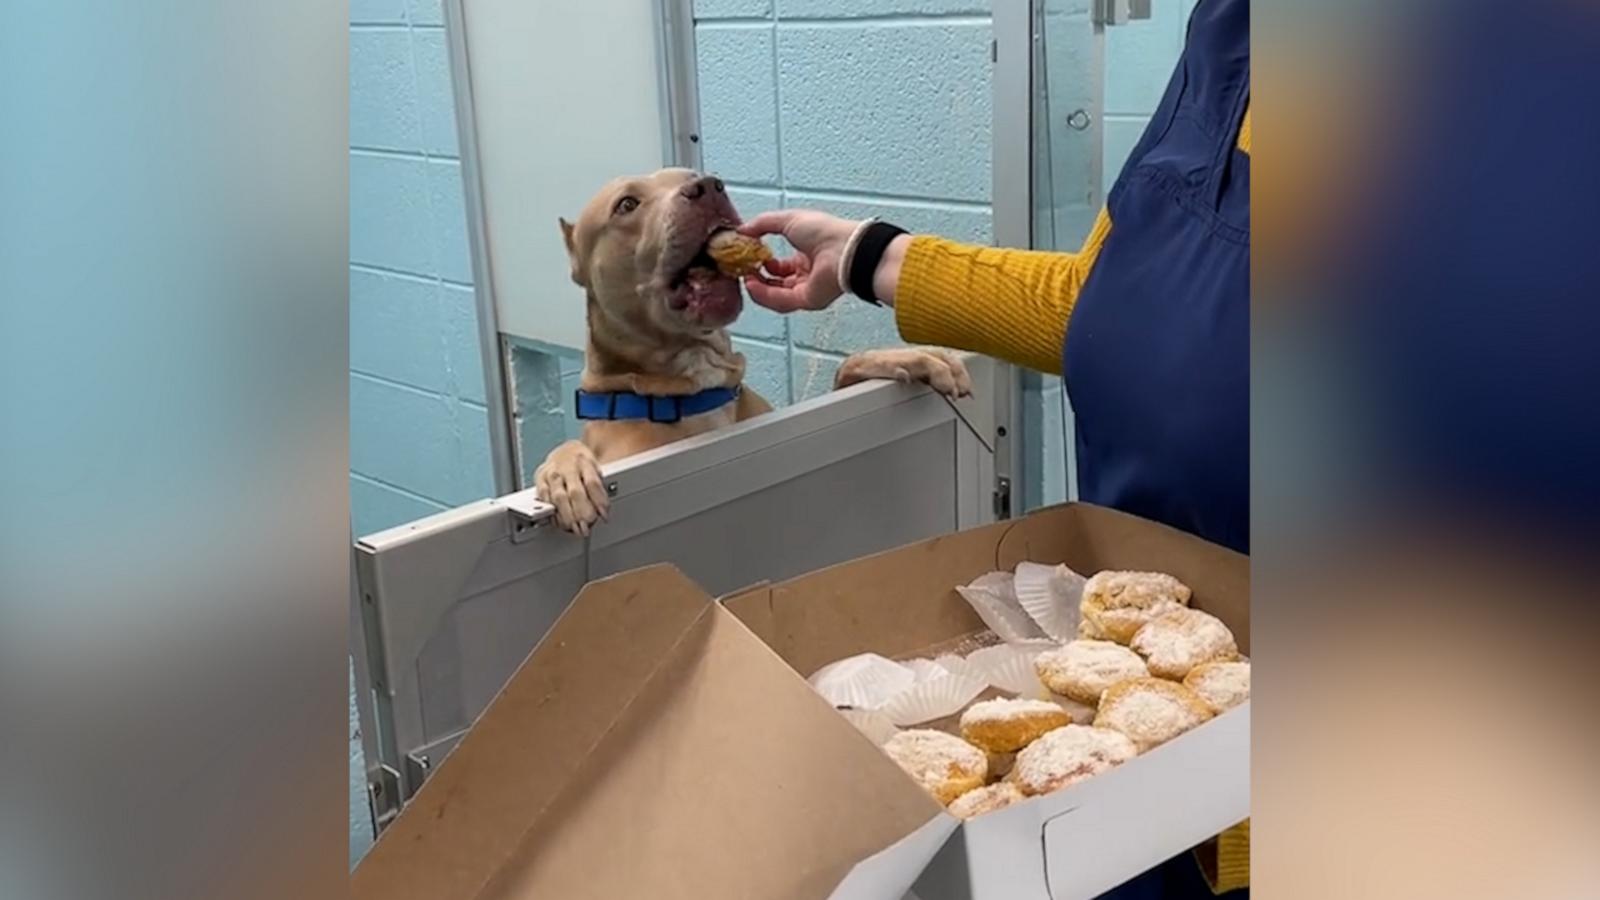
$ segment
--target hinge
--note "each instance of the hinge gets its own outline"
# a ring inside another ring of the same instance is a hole
[[[1131,21],[1148,20],[1152,15],[1152,0],[1094,0],[1094,22],[1098,25],[1124,25]]]
[[[375,772],[370,773],[367,789],[369,807],[374,837],[380,834],[399,813],[402,806],[400,794],[399,773],[387,765],[380,765]]]
[[[1012,512],[1012,492],[1011,481],[1009,477],[1001,476],[996,479],[996,489],[993,495],[995,519],[1002,520],[1011,518]]]
[[[998,44],[997,40],[991,40],[991,63],[998,63]]]

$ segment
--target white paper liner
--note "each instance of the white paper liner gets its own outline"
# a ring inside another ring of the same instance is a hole
[[[903,661],[900,663],[913,671],[917,683],[922,683],[949,674],[952,670],[936,660],[926,659],[912,659]]]
[[[974,677],[958,675],[952,673],[916,685],[892,698],[880,710],[895,726],[909,727],[956,714],[989,687],[988,682]]]
[[[814,689],[835,707],[849,707],[863,709],[875,709],[881,707],[891,698],[913,686],[916,681],[916,674],[912,669],[876,654],[869,653],[847,658],[828,665],[814,673],[809,680]]]
[[[1090,725],[1096,716],[1097,707],[1079,702],[1068,697],[1047,692],[1046,698],[1056,703],[1069,713],[1074,724],[1083,725]]]
[[[1054,646],[1035,643],[1023,645],[1000,645],[976,651],[967,657],[967,664],[989,684],[999,689],[1027,699],[1049,699],[1049,693],[1038,677],[1033,663],[1040,653]]]
[[[986,625],[1005,643],[1019,643],[1046,638],[1045,634],[1022,607],[1015,592],[1014,574],[1002,572],[991,572],[976,579],[968,585],[957,587],[957,591],[973,608]]]
[[[880,711],[853,709],[842,709],[838,712],[879,747],[888,742],[899,730],[889,718]]]
[[[1077,636],[1083,587],[1087,579],[1064,565],[1053,566],[1030,562],[1021,562],[1016,566],[1013,588],[1018,604],[1047,636],[1059,642],[1069,641]]]
[[[945,654],[935,659],[936,663],[949,672],[959,675],[969,675],[974,673],[972,665],[964,658],[955,654]]]

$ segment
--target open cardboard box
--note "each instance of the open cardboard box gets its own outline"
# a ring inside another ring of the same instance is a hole
[[[963,823],[953,818],[809,688],[804,677],[830,661],[865,651],[898,657],[984,627],[953,587],[1020,561],[1065,562],[1086,574],[1107,567],[1169,571],[1194,588],[1194,603],[1227,621],[1245,652],[1249,649],[1248,558],[1154,523],[1085,504],[1067,504],[1023,518],[928,540],[716,601],[669,565],[636,570],[588,585],[352,875],[353,896],[370,900],[602,900],[653,898],[900,900],[913,885],[921,900],[1092,897],[1249,816],[1249,704],[1115,769],[1066,790]]]

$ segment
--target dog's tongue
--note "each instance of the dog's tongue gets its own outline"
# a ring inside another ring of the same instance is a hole
[[[738,282],[711,270],[695,268],[689,271],[687,280],[690,288],[690,306],[701,316],[710,316],[720,319],[730,319],[737,315],[742,304],[742,297]]]

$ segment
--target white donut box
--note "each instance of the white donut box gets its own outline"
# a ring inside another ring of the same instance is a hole
[[[716,599],[668,565],[639,569],[589,584],[351,876],[353,896],[370,900],[703,900],[903,900],[1063,900],[1093,897],[1249,817],[1250,706],[1245,704],[1122,766],[1065,790],[962,823],[951,816],[810,688],[804,677],[829,662],[866,651],[898,658],[976,632],[983,625],[953,587],[1024,560],[1066,564],[1083,573],[1109,568],[1167,571],[1192,586],[1195,605],[1223,618],[1249,653],[1249,558],[1143,519],[1085,504],[1065,504],[1016,519],[932,539]]]

